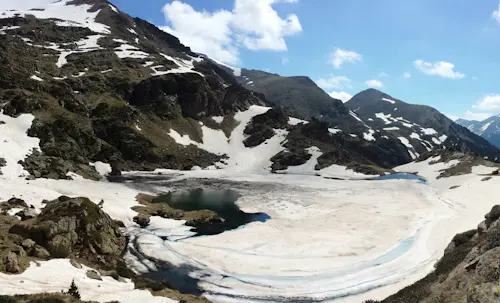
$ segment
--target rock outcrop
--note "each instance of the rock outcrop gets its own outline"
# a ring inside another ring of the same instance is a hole
[[[425,278],[380,302],[387,303],[454,303],[459,302],[482,303],[499,302],[500,293],[500,206],[496,205],[485,217],[485,221],[480,223],[477,230],[473,230],[456,235],[445,251],[443,258],[437,263],[434,271]]]
[[[89,263],[104,267],[112,267],[116,265],[125,247],[125,238],[121,231],[118,223],[114,221],[95,204],[87,198],[71,198],[62,196],[56,200],[49,202],[39,215],[35,219],[14,225],[10,229],[10,233],[21,236],[25,239],[30,239],[41,247],[33,249],[33,254],[43,256],[49,253],[52,258],[67,258],[71,257],[85,260]],[[32,244],[29,240],[26,245]]]

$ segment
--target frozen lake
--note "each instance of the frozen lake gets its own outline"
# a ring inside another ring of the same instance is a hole
[[[328,180],[312,176],[276,175],[266,176],[266,180],[250,175],[227,178],[203,179],[204,193],[208,193],[208,204],[190,196],[200,193],[182,191],[200,182],[196,179],[186,178],[179,182],[161,183],[161,187],[175,189],[179,186],[182,194],[171,194],[169,205],[189,210],[207,207],[219,213],[224,213],[218,207],[227,203],[243,213],[254,214],[258,213],[267,214],[266,220],[249,220],[238,228],[211,235],[168,239],[159,237],[164,231],[156,231],[138,236],[135,240],[144,258],[170,263],[177,271],[176,280],[186,284],[174,286],[195,293],[200,292],[215,302],[249,302],[260,301],[279,302],[322,301],[361,302],[349,298],[383,286],[398,282],[403,277],[424,266],[432,265],[439,252],[425,244],[435,220],[451,217],[455,212],[446,204],[441,202],[431,187],[422,183],[423,178],[409,174],[395,174],[371,180]],[[179,275],[184,275],[185,279],[179,279]]]

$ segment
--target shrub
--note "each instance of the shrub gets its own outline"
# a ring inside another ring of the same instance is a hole
[[[78,288],[73,280],[67,293],[66,294],[70,295],[75,298],[79,300],[81,297]]]

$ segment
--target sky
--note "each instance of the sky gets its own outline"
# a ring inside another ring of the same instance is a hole
[[[430,105],[454,119],[459,118],[481,120],[500,113],[500,86],[498,82],[500,70],[500,3],[496,0],[469,1],[465,0],[295,0],[110,0],[121,10],[131,15],[140,17],[176,36],[194,51],[202,53],[232,66],[263,70],[285,76],[307,75],[333,97],[346,101],[353,95],[369,87],[376,88],[396,98],[410,103]]]

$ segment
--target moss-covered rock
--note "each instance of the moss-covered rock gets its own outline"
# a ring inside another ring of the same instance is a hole
[[[11,233],[20,235],[27,239],[31,239],[48,251],[52,257],[63,258],[72,257],[84,259],[91,263],[103,266],[113,266],[117,261],[125,246],[125,239],[119,228],[118,224],[114,221],[95,204],[86,198],[76,198],[60,197],[59,199],[49,202],[35,221],[28,224],[17,224],[10,229]],[[37,254],[45,255],[42,250],[38,249]]]

